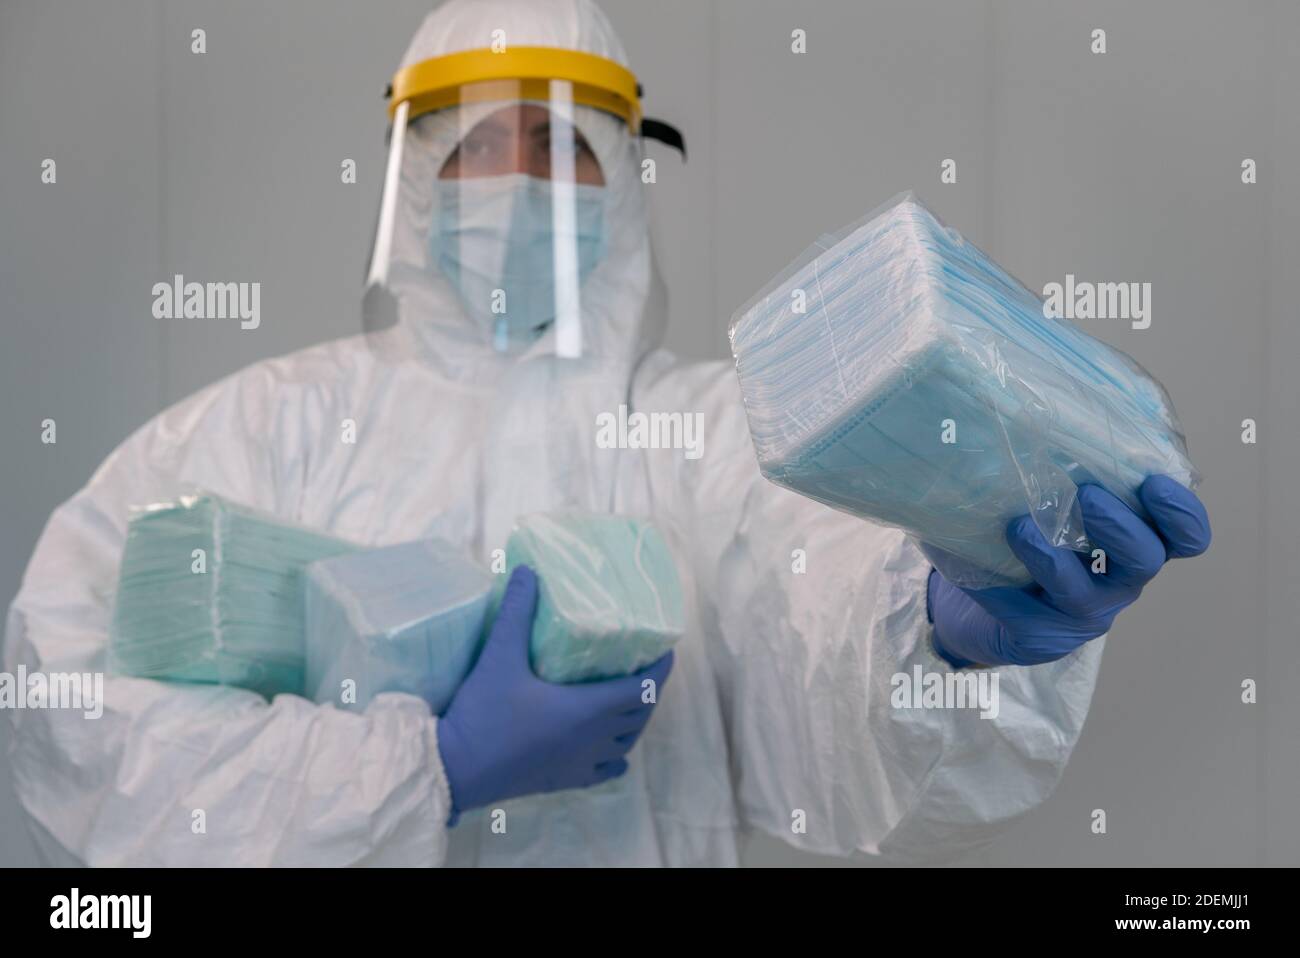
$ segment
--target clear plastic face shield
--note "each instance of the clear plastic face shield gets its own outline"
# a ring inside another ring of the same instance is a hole
[[[640,147],[631,131],[640,127],[635,78],[618,64],[586,54],[545,48],[515,48],[504,53],[470,51],[417,63],[394,78],[391,137],[378,225],[366,285],[362,319],[373,343],[406,341],[389,335],[394,328],[436,350],[464,345],[502,355],[549,352],[564,358],[591,356],[602,348],[593,318],[600,308],[598,273],[609,260],[618,224],[644,223],[639,190],[627,188],[636,180]]]

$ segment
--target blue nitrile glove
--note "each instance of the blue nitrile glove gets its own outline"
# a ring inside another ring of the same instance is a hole
[[[1199,555],[1209,547],[1211,534],[1205,507],[1194,494],[1168,476],[1150,476],[1138,490],[1138,497],[1156,523],[1154,529],[1110,493],[1095,485],[1081,485],[1078,496],[1088,540],[1106,553],[1107,573],[1091,573],[1092,556],[1050,546],[1028,515],[1010,522],[1007,542],[1037,583],[1024,588],[959,589],[932,570],[928,586],[928,611],[935,628],[934,647],[954,667],[1039,664],[1062,658],[1089,640],[1105,634],[1120,611],[1132,604],[1168,559]]]
[[[529,646],[538,593],[536,574],[527,566],[519,566],[511,576],[495,622],[479,658],[438,723],[438,744],[453,800],[452,825],[461,812],[524,795],[591,786],[622,775],[629,767],[625,758],[649,720],[655,705],[643,703],[642,680],[654,679],[656,701],[674,662],[671,652],[635,674],[603,681],[565,685],[549,683],[533,675],[529,659]]]

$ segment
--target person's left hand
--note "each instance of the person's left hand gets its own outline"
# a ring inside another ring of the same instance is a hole
[[[1168,476],[1151,476],[1138,489],[1138,497],[1154,521],[1154,529],[1108,491],[1092,484],[1079,487],[1079,500],[1087,538],[1106,555],[1106,573],[1091,572],[1092,556],[1050,546],[1028,515],[1011,521],[1007,534],[1009,546],[1033,576],[1036,584],[1023,588],[960,589],[932,569],[928,584],[928,609],[935,628],[934,649],[954,667],[1039,664],[1060,659],[1088,641],[1106,633],[1119,612],[1134,602],[1168,559],[1199,555],[1209,547],[1211,536],[1206,510],[1196,495]]]

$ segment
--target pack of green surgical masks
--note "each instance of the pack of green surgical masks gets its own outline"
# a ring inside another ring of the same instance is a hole
[[[320,703],[330,703],[355,711],[363,710],[375,695],[384,692],[404,692],[424,698],[435,715],[443,712],[476,659],[493,584],[493,576],[448,542],[431,539],[341,555],[312,563],[306,577],[307,695]]]
[[[941,572],[954,583],[971,588],[1025,584],[1031,577],[1005,543],[1006,524],[1016,516],[1030,514],[1050,542],[1082,552],[1090,551],[1075,495],[1079,483],[1099,483],[1141,513],[1135,490],[1149,474],[1165,473],[1192,488],[1197,482],[1173,408],[1163,388],[1133,360],[1063,320],[1045,318],[1041,300],[955,231],[944,226],[909,192],[849,228],[812,246],[733,317],[729,334],[760,469],[767,479],[840,510],[902,528],[918,540]]]
[[[674,558],[663,538],[652,525],[632,518],[602,514],[534,514],[520,519],[506,544],[507,573],[520,564],[531,566],[539,580],[539,596],[529,650],[534,673],[549,682],[566,683],[628,675],[664,656],[684,634],[684,604]]]
[[[152,678],[234,685],[270,696],[283,692],[302,694],[305,664],[303,574],[309,562],[353,550],[352,544],[289,524],[210,495],[200,494],[142,507],[131,518],[122,558],[109,646],[109,667],[121,673]]]

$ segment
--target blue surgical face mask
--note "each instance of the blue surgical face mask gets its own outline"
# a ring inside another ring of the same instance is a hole
[[[976,248],[909,199],[837,237],[826,238],[738,314],[730,335],[754,444],[764,476],[801,494],[853,514],[901,527],[925,544],[932,561],[953,583],[977,588],[1028,583],[1030,575],[1006,543],[1006,521],[1028,511],[1051,542],[1090,553],[1075,497],[1079,483],[1098,482],[1140,512],[1135,490],[1149,474],[1165,473],[1189,483],[1194,473],[1162,388],[1125,356],[1067,323],[1043,319],[1040,301]]]
[[[556,318],[555,198],[572,190],[574,199],[574,235],[579,288],[602,258],[606,249],[603,187],[578,184],[558,190],[550,181],[520,173],[501,176],[438,181],[436,205],[429,241],[430,260],[457,289],[469,315],[492,330],[496,348],[504,350],[516,343],[529,341]]]

